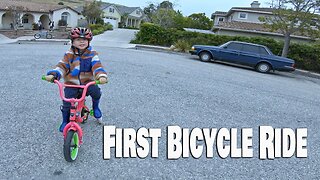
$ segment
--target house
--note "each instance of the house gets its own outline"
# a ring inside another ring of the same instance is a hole
[[[106,23],[111,23],[115,29],[119,27],[119,25],[125,27],[131,27],[136,28],[140,27],[141,22],[144,17],[144,15],[143,10],[139,7],[129,7],[121,5],[108,3],[103,3],[102,8],[104,15],[103,15],[105,24]]]
[[[80,13],[74,9],[70,7],[63,5],[57,5],[42,3],[38,3],[23,1],[7,0],[9,1],[0,1],[0,29],[8,29],[12,28],[14,20],[13,15],[9,11],[13,8],[21,7],[22,11],[16,15],[20,15],[18,25],[22,29],[32,29],[33,23],[41,22],[42,26],[46,29],[49,29],[49,24],[52,20],[54,23],[54,29],[58,28],[58,21],[61,19],[66,21],[68,27],[77,27],[77,21],[79,18]]]
[[[279,32],[271,32],[263,26],[263,22],[259,21],[259,17],[268,17],[273,16],[273,8],[268,8],[260,7],[260,3],[258,1],[254,1],[251,3],[251,7],[233,7],[227,12],[217,11],[211,15],[211,19],[213,19],[214,24],[212,28],[212,31],[220,35],[243,36],[259,36],[268,37],[280,40],[283,40],[283,35]],[[308,37],[296,35],[292,35],[292,41],[299,42],[309,42],[312,40]]]

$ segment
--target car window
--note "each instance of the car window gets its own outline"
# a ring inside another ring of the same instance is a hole
[[[237,43],[231,43],[227,45],[227,49],[237,50],[241,50],[241,44]]]
[[[268,51],[263,47],[260,47],[260,54],[267,55],[269,55]]]
[[[250,52],[258,54],[260,53],[260,47],[258,46],[251,45],[247,44],[243,44],[242,52],[243,51]]]

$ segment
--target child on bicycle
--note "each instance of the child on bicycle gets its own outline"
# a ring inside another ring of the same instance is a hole
[[[46,80],[52,82],[53,79],[61,80],[59,78],[63,78],[65,84],[84,85],[90,82],[95,80],[99,80],[101,85],[108,82],[107,74],[103,67],[96,51],[91,48],[90,43],[91,39],[92,41],[93,36],[92,32],[86,28],[78,27],[71,30],[70,36],[72,45],[70,49],[65,54],[63,59],[59,61],[55,68],[55,69],[48,71],[46,78]],[[94,115],[98,122],[102,123],[102,113],[100,109],[99,110],[99,105],[101,94],[100,88],[96,85],[92,85],[88,89],[87,95],[91,95]],[[71,103],[63,101],[63,105],[61,106],[62,116],[62,122],[59,128],[59,130],[61,133],[68,122],[69,124],[70,110]],[[64,88],[65,98],[77,98],[79,92],[78,88]]]

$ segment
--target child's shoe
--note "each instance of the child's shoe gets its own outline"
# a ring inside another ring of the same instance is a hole
[[[103,125],[104,124],[102,120],[102,113],[100,109],[99,108],[99,100],[92,100],[93,112],[93,114],[96,119],[98,123]]]

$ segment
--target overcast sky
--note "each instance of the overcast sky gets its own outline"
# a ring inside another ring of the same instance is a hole
[[[182,11],[183,15],[185,16],[189,16],[190,14],[197,13],[201,13],[205,12],[206,16],[211,17],[211,14],[216,11],[227,11],[232,7],[250,7],[250,4],[254,1],[252,0],[168,0],[171,2],[175,5],[174,9]],[[162,2],[164,0],[101,0],[104,2],[119,4],[131,7],[141,7],[142,9],[151,3],[158,4]],[[270,7],[267,3],[273,1],[271,0],[259,0],[260,6],[261,7]]]

